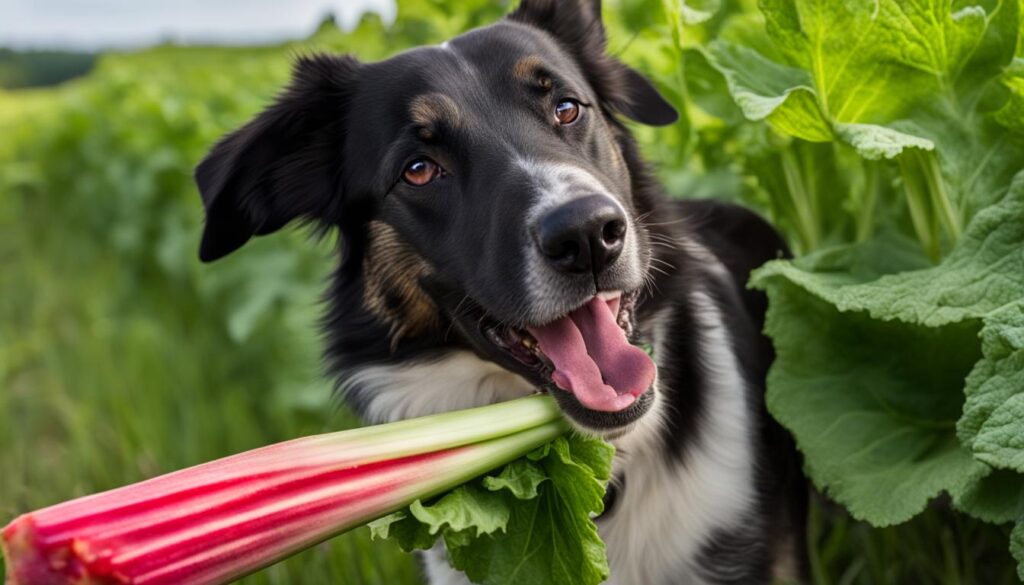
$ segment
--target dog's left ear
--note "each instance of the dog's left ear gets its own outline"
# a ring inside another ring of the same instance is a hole
[[[601,0],[522,0],[518,7],[507,17],[511,20],[536,27],[549,33],[577,59],[602,99],[614,110],[637,122],[658,126],[672,124],[678,120],[678,112],[643,75],[608,55],[606,51],[606,37],[601,15]]]
[[[238,249],[254,236],[272,233],[294,219],[331,223],[336,221],[341,203],[340,172],[347,96],[361,65],[353,57],[317,55],[299,58],[295,64],[291,83],[273,104],[244,126],[223,138],[195,170],[195,177],[206,211],[206,221],[199,252],[200,259],[205,262],[216,260]]]

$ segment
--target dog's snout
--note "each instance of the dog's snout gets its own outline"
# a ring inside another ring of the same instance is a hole
[[[591,195],[563,204],[548,212],[540,218],[536,231],[537,243],[542,253],[549,263],[559,271],[577,274],[591,272],[596,274],[615,261],[622,251],[627,229],[626,219],[620,206],[605,195]]]

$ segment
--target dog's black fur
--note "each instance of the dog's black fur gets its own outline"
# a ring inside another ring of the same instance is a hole
[[[269,109],[217,144],[195,173],[208,214],[199,256],[209,262],[230,253],[254,236],[268,234],[297,219],[341,234],[341,258],[328,293],[327,357],[350,405],[374,422],[497,400],[502,393],[416,398],[411,388],[391,388],[402,373],[458,356],[460,372],[481,384],[498,369],[520,386],[547,389],[579,427],[613,438],[619,447],[615,486],[602,519],[615,582],[769,583],[774,575],[802,579],[806,492],[792,440],[765,412],[762,389],[774,352],[761,332],[767,300],[744,286],[753,267],[788,253],[784,242],[766,222],[737,206],[705,201],[670,201],[649,175],[620,116],[648,124],[673,123],[677,113],[640,74],[606,54],[599,0],[526,0],[503,22],[464,34],[444,46],[415,49],[379,63],[364,64],[349,56],[300,57],[290,87]],[[592,412],[550,382],[550,369],[504,347],[510,334],[560,318],[602,291],[636,292],[635,309],[623,312],[632,341],[656,346],[657,383],[624,412]],[[614,200],[627,216],[629,231],[622,254],[603,269],[572,273],[554,269],[534,248],[536,214],[572,200],[580,190]],[[628,559],[638,524],[664,522],[681,543],[652,540],[650,558]],[[731,507],[696,509],[702,481],[740,481],[739,486],[706,485],[751,494]],[[421,187],[401,180],[412,161],[436,161],[445,172]],[[707,443],[733,432],[742,468],[730,469]],[[565,99],[581,104],[579,120],[560,126],[551,111]],[[694,483],[694,495],[674,495],[670,482],[650,480],[677,476]],[[459,578],[434,565],[430,572],[436,582],[454,582]],[[615,518],[633,514],[658,514],[661,497],[665,518]],[[699,477],[703,455],[715,478]],[[737,379],[733,403],[720,395]],[[379,401],[383,386],[393,391],[396,400]],[[642,496],[631,494],[635,484],[657,492]],[[688,529],[688,517],[707,516]],[[491,369],[474,378],[475,367]]]

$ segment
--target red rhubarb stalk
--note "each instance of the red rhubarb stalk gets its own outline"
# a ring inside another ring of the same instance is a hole
[[[300,439],[258,449],[110,491],[74,500],[20,516],[3,530],[2,541],[8,564],[7,585],[162,585],[167,584],[212,585],[228,583],[340,533],[409,505],[413,501],[438,495],[525,454],[564,433],[567,428],[549,398],[537,396],[492,406]]]

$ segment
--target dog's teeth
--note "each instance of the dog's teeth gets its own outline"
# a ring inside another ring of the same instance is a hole
[[[528,336],[522,338],[521,342],[524,347],[530,350],[536,349],[537,342],[532,336]]]
[[[505,347],[505,342],[501,337],[496,331],[492,329],[488,329],[486,333],[491,342],[501,347]]]

